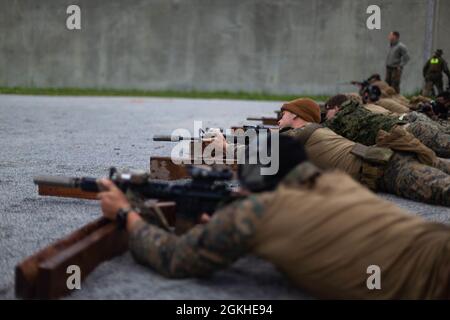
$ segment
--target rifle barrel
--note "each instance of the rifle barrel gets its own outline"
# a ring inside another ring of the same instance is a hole
[[[153,141],[172,142],[177,142],[183,140],[187,140],[194,141],[199,140],[198,138],[190,137],[177,136],[165,135],[154,135],[153,137]]]
[[[45,185],[59,187],[73,188],[77,188],[78,186],[78,179],[76,178],[71,177],[55,176],[38,176],[33,179],[33,182],[37,185]]]
[[[197,137],[186,137],[180,136],[160,135],[156,135],[154,136],[153,137],[153,141],[165,142],[169,142],[190,141],[206,141],[209,139],[213,139],[213,137],[207,137],[207,136],[199,138]],[[233,139],[239,136],[235,135],[231,135],[223,134],[224,138],[228,139],[226,138]]]
[[[76,189],[80,189],[87,192],[98,192],[100,191],[99,187],[97,183],[97,178],[87,177],[76,178],[76,177],[51,176],[38,176],[33,179],[34,183],[39,186],[56,187],[63,188]]]
[[[267,118],[261,117],[249,117],[248,116],[247,121],[261,121]]]

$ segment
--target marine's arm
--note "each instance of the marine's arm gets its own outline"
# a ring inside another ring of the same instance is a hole
[[[213,146],[219,150],[222,150],[223,154],[228,158],[232,159],[233,158],[237,155],[242,157],[244,155],[241,153],[245,152],[246,147],[244,143],[241,144],[237,143],[228,143],[225,138],[223,134],[219,132],[219,133],[216,134],[211,143]]]
[[[177,236],[142,221],[135,223],[130,233],[130,239],[129,246],[134,258],[140,263],[150,266],[160,273],[168,277],[174,277],[205,276],[217,270],[225,268],[240,257],[246,254],[248,249],[248,241],[254,230],[254,226],[249,218],[248,224],[238,221],[245,216],[242,211],[251,210],[250,204],[245,202],[230,205],[216,213],[208,223],[203,225],[198,225],[182,236]]]
[[[182,236],[175,235],[145,222],[136,214],[132,212],[128,215],[127,228],[129,232],[129,247],[133,256],[138,262],[150,266],[160,273],[168,277],[175,277],[204,276],[229,265],[248,251],[248,241],[252,237],[258,219],[258,215],[262,210],[262,205],[257,196],[251,196],[247,199],[233,203],[216,212],[209,222],[203,225],[198,225]],[[109,195],[101,195],[102,209],[106,217],[113,219],[118,207],[115,200],[108,200]],[[106,193],[116,192],[116,198],[121,198],[120,190],[113,190]],[[121,207],[128,205],[121,200]]]

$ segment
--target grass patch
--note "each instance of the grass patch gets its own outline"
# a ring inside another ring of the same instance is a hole
[[[315,95],[300,94],[296,95],[288,94],[271,94],[260,92],[239,92],[217,91],[212,92],[192,91],[183,91],[161,90],[154,91],[142,90],[107,89],[72,88],[37,88],[15,87],[0,87],[0,94],[40,95],[57,96],[125,96],[148,97],[192,98],[203,99],[226,99],[249,100],[272,101],[289,101],[301,97],[309,97],[317,101],[326,101],[330,96],[322,95]]]

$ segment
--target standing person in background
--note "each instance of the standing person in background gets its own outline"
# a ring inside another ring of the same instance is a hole
[[[400,85],[403,68],[408,62],[410,59],[407,48],[404,44],[400,42],[400,35],[398,31],[394,31],[389,34],[388,38],[390,42],[390,46],[386,61],[386,81],[390,86],[394,88],[397,93],[400,93]]]
[[[438,49],[430,59],[425,63],[423,70],[423,76],[425,80],[425,85],[422,94],[423,96],[430,97],[434,96],[434,87],[436,87],[438,91],[437,94],[439,95],[443,93],[443,73],[445,73],[449,81],[449,87],[450,85],[450,72],[446,61],[442,58],[443,52],[441,49]]]

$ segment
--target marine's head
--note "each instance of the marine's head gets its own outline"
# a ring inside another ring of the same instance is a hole
[[[278,125],[280,129],[291,128],[298,128],[302,127],[308,123],[320,123],[321,117],[320,106],[316,102],[311,99],[307,98],[301,98],[288,102],[283,105],[281,109],[281,115],[279,120]]]
[[[362,93],[362,98],[365,104],[366,103],[373,103],[379,100],[381,95],[381,91],[379,87],[378,86],[370,85],[369,86],[365,88],[365,89]]]
[[[434,54],[434,56],[438,58],[442,57],[443,53],[443,50],[441,49],[437,49]]]
[[[338,94],[328,99],[325,104],[325,107],[327,111],[326,115],[326,119],[329,120],[335,117],[335,115],[339,112],[340,108],[341,105],[349,99],[346,95],[342,94]]]
[[[381,81],[381,77],[380,74],[372,74],[368,79],[367,81],[370,83],[377,81]]]
[[[260,137],[252,140],[246,149],[246,160],[250,159],[256,159],[256,165],[248,161],[238,166],[238,175],[242,187],[252,192],[260,192],[273,190],[284,177],[298,165],[303,162],[307,161],[307,156],[303,145],[297,140],[289,136],[276,134],[271,134],[265,137]],[[273,166],[273,161],[278,161],[278,169],[275,174],[265,175],[261,175],[261,168]],[[270,163],[263,162],[260,157],[261,153],[270,154]],[[270,150],[272,151],[278,149],[278,152],[271,154],[266,151]],[[273,148],[273,143],[278,143],[278,148]],[[258,144],[252,148],[252,144]]]

